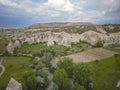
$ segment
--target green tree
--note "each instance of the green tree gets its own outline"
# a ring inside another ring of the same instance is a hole
[[[41,61],[39,61],[39,62],[35,67],[36,70],[43,69],[41,68],[45,67],[45,64]]]
[[[75,77],[75,81],[76,81],[82,85],[83,85],[87,88],[89,88],[90,85],[89,85],[92,81],[92,70],[91,72],[92,68],[92,66],[91,68],[88,64],[84,63],[80,63],[76,64],[73,72]]]
[[[70,77],[72,77],[73,73],[74,65],[73,60],[70,58],[62,58],[64,59],[60,60],[59,61],[57,64],[59,68],[64,68],[67,72]]]
[[[69,80],[67,72],[63,69],[58,69],[60,70],[56,70],[54,73],[53,78],[54,83],[58,85],[59,90],[71,90],[71,86],[70,79]]]
[[[45,53],[43,57],[42,58],[43,62],[45,63],[47,67],[51,67],[51,63],[50,62],[53,58],[52,54],[50,53]]]
[[[72,89],[73,90],[85,90],[84,86],[81,85],[77,83],[75,83]]]
[[[47,79],[40,76],[37,76],[37,90],[45,90],[45,89],[48,85],[48,80],[45,80]]]
[[[25,88],[24,86],[25,90],[37,90],[37,80],[35,74],[32,72],[26,72],[23,77],[24,78],[24,82],[25,86],[24,84]]]
[[[115,62],[116,60],[117,65],[120,65],[119,54],[114,54]]]
[[[94,47],[103,47],[103,43],[100,41],[96,43]]]
[[[40,57],[44,56],[44,55],[49,53],[49,55],[50,53],[53,58],[56,54],[57,53],[53,50],[55,49],[50,48],[46,47],[48,48],[44,48],[40,50],[39,56],[42,56]]]
[[[41,69],[40,68],[37,72],[39,76],[40,75],[42,77],[46,78],[48,75],[48,68],[44,67]]]

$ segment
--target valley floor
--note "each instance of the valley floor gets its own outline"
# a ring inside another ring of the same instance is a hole
[[[118,61],[115,60],[117,59],[113,56],[116,52],[113,51],[117,51],[118,54],[120,50],[117,49],[117,50],[110,51],[110,48],[109,50],[101,48],[95,48],[97,49],[92,49],[85,51],[81,52],[81,53],[85,52],[85,54],[88,53],[88,54],[93,56],[97,58],[94,59],[95,61],[92,60],[92,62],[85,62],[88,64],[92,66],[92,68],[91,68],[94,74],[92,77],[93,77],[94,89],[92,90],[120,90],[120,88],[116,88],[117,83],[120,78],[120,56],[117,57]],[[31,68],[29,68],[29,66],[31,62],[32,58],[31,57],[17,56],[4,56],[0,57],[1,58],[3,59],[3,64],[6,68],[6,70],[4,74],[0,78],[0,88],[1,90],[5,90],[5,88],[7,85],[11,77],[13,77],[19,82],[23,84],[22,81],[23,83],[23,77],[24,73],[31,70]],[[71,55],[68,55],[74,58],[72,59],[76,58],[75,54]],[[77,54],[78,56],[83,55],[81,54]],[[81,58],[79,57],[77,59],[81,60]],[[83,56],[85,57],[86,56],[87,58],[87,55]]]

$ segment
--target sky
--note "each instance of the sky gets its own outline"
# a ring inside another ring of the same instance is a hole
[[[120,0],[0,0],[0,27],[25,27],[35,23],[40,23],[57,22],[90,22],[96,24],[120,24]]]

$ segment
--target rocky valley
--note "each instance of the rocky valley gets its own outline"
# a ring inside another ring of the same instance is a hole
[[[97,25],[90,23],[83,23],[81,22],[77,23],[69,22],[64,23],[48,23],[34,24],[28,27],[22,28],[0,28],[0,61],[1,61],[0,65],[4,70],[1,69],[0,84],[0,90],[62,90],[58,88],[67,88],[64,90],[68,90],[68,88],[71,90],[120,90],[119,80],[119,76],[120,50],[120,24],[115,24]],[[77,87],[77,84],[81,89],[73,89]],[[58,85],[64,83],[63,87]],[[59,78],[63,79],[61,82]]]

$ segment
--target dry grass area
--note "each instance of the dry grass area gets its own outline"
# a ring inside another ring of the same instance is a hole
[[[80,62],[88,62],[97,60],[101,60],[112,56],[117,53],[112,51],[111,51],[101,48],[93,48],[95,49],[91,49],[84,51],[83,52],[70,55],[64,57],[68,57],[73,59],[73,62],[77,63]],[[53,60],[52,59],[52,64],[54,64],[55,65],[58,61],[59,60],[58,57],[56,58]],[[61,57],[59,58],[64,58],[62,57]]]

